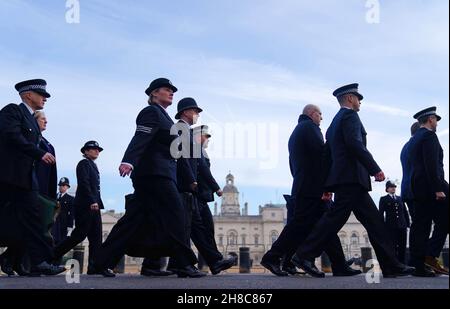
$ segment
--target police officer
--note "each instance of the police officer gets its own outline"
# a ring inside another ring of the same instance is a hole
[[[137,206],[126,211],[124,215],[113,228],[96,259],[96,271],[105,276],[112,276],[108,270],[114,267],[126,251],[128,246],[143,224],[155,223],[159,227],[158,236],[165,239],[165,246],[170,250],[170,257],[176,258],[179,266],[178,271],[179,276],[190,277],[200,277],[205,276],[191,265],[198,263],[195,255],[186,243],[184,211],[177,188],[177,163],[171,152],[171,146],[176,136],[171,134],[171,129],[174,123],[165,110],[172,104],[173,95],[178,90],[167,78],[158,78],[150,83],[145,92],[149,97],[149,105],[140,112],[136,120],[136,131],[126,151],[119,169],[121,176],[131,175],[135,191],[134,196],[138,202]]]
[[[67,193],[70,187],[70,183],[68,177],[62,177],[59,181],[58,185],[59,189],[57,196],[57,200],[60,204],[60,208],[59,213],[52,228],[52,235],[54,240],[56,246],[68,238],[68,233],[72,232],[74,220],[74,197]]]
[[[14,245],[19,252],[26,248],[30,256],[31,276],[48,275],[55,275],[64,271],[64,267],[54,266],[46,262],[52,259],[52,249],[43,236],[38,205],[38,194],[39,188],[35,166],[38,161],[52,166],[56,162],[55,157],[50,153],[39,148],[41,137],[40,129],[33,115],[37,110],[43,109],[46,102],[50,95],[46,90],[46,81],[42,79],[34,79],[21,82],[14,85],[22,100],[21,104],[9,104],[0,111],[0,162],[2,162],[2,171],[0,175],[0,195],[2,200],[0,204],[4,205],[8,204],[13,209],[15,218],[13,227],[15,235],[23,235],[24,242],[8,243],[11,249]]]
[[[405,258],[407,239],[407,230],[410,226],[410,220],[408,211],[401,198],[401,197],[395,194],[396,186],[392,181],[386,181],[386,189],[387,195],[380,198],[379,205],[379,211],[383,217],[388,231],[394,244],[397,258],[401,263],[406,263]]]
[[[371,190],[370,175],[374,176],[376,181],[384,181],[385,176],[366,147],[366,132],[358,115],[363,97],[358,90],[358,84],[355,83],[338,88],[333,94],[337,99],[341,107],[327,131],[326,136],[327,141],[326,148],[328,171],[325,186],[328,190],[335,193],[335,202],[333,206],[320,220],[296,253],[292,260],[296,266],[313,276],[317,273],[313,266],[311,261],[322,253],[330,238],[337,234],[348,219],[352,211],[367,230],[371,243],[374,248],[384,276],[391,277],[411,274],[414,269],[401,264],[396,258],[393,246],[378,210],[368,192]]]
[[[414,200],[414,209],[410,234],[410,250],[411,258],[410,262],[416,269],[413,275],[421,277],[432,277],[436,274],[425,266],[425,258],[427,251],[427,245],[433,219],[434,218],[444,219],[440,222],[443,227],[445,238],[448,233],[448,184],[445,180],[445,176],[443,166],[443,151],[436,134],[436,129],[441,117],[436,114],[436,107],[429,107],[415,114],[413,118],[417,119],[421,126],[415,135],[411,138],[409,146],[409,155],[411,163],[411,187]]]
[[[320,125],[322,118],[322,112],[318,106],[310,104],[305,106],[296,126],[289,140],[289,161],[292,175],[294,179],[291,194],[294,207],[293,216],[271,248],[262,258],[261,264],[277,276],[295,275],[297,272],[295,268],[288,268],[280,269],[280,259],[285,255],[289,261],[298,246],[303,242],[327,209],[326,203],[329,199],[329,195],[324,194],[324,163],[321,159],[324,155],[324,143]],[[347,266],[339,237],[335,233],[330,239],[325,251],[331,259],[334,276],[350,276],[362,273]],[[315,267],[312,259],[311,266],[316,271],[312,274],[320,278],[325,275]]]
[[[103,148],[95,141],[87,141],[81,149],[84,158],[78,164],[76,168],[77,180],[77,188],[74,200],[75,220],[75,228],[69,237],[57,245],[55,249],[55,259],[59,259],[87,237],[89,241],[89,255],[88,274],[96,274],[93,264],[93,259],[100,247],[102,242],[102,223],[100,209],[105,209],[101,198],[100,189],[100,174],[95,162]]]

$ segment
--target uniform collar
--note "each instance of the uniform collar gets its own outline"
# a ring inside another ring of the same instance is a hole
[[[23,102],[21,103],[24,104],[27,109],[30,113],[32,115],[34,115],[35,112],[27,103]]]

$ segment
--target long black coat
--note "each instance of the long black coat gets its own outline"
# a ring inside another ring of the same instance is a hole
[[[56,164],[50,165],[46,164],[42,161],[36,163],[36,171],[39,187],[39,191],[41,195],[47,196],[51,198],[56,199],[57,177],[57,169]],[[53,146],[42,136],[39,146],[43,151],[48,152],[55,156],[55,150]]]
[[[23,103],[19,105],[15,104],[10,104],[4,107],[0,112],[0,162],[2,162],[2,170],[0,174],[0,182],[5,183],[29,190],[33,188],[38,190],[37,178],[35,172],[35,164],[41,160],[46,152],[38,147],[41,135],[40,130],[36,121]]]
[[[210,169],[211,164],[209,158],[202,152],[201,156],[198,160],[198,172],[199,170],[198,177],[198,198],[202,201],[206,202],[210,202],[214,201],[214,193],[218,191],[220,188],[213,176]]]
[[[289,152],[289,161],[291,173],[293,177],[293,182],[291,194],[294,198],[299,195],[307,197],[321,197],[324,191],[324,164],[323,160],[324,154],[324,140],[319,126],[314,123],[311,118],[305,115],[300,115],[298,123],[290,137],[288,144]]]
[[[129,144],[122,160],[124,162],[133,165],[132,179],[142,178],[148,176],[158,176],[168,178],[177,183],[177,160],[171,155],[170,146],[178,135],[171,135],[170,129],[174,123],[165,110],[157,104],[150,104],[141,111],[136,120],[137,129],[134,136]],[[191,183],[195,181],[192,175],[186,175],[186,178],[190,177]],[[183,171],[187,172],[188,168]]]
[[[388,195],[381,197],[379,203],[379,210],[382,216],[386,215],[384,220],[387,226],[391,228],[398,229],[405,229],[410,227],[410,220],[408,211],[402,200],[400,196],[396,196],[395,201],[388,193]]]
[[[334,118],[326,134],[327,143],[326,144],[326,150],[328,161],[327,166],[329,166],[328,175],[326,182],[326,186],[331,191],[339,185],[358,184],[362,186],[366,191],[371,191],[371,186],[370,175],[373,176],[381,170],[366,147],[367,143],[366,136],[367,134],[356,111],[345,108],[341,108]]]
[[[82,211],[90,211],[90,205],[97,203],[100,209],[105,209],[101,198],[100,187],[100,175],[98,169],[96,165],[91,159],[85,158],[79,162],[76,169],[77,181],[77,188],[75,197],[74,201],[75,207],[75,212]]]
[[[67,229],[73,227],[74,221],[74,197],[66,193],[62,197],[58,199],[61,208],[58,215],[52,228],[52,233],[55,243],[58,244],[67,238]]]
[[[411,187],[414,198],[419,200],[434,199],[436,192],[444,192],[448,195],[448,184],[445,180],[444,176],[443,159],[443,151],[438,139],[437,134],[425,128],[420,128],[410,140],[409,149],[411,164]]]

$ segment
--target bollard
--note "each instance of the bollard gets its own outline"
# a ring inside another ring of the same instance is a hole
[[[332,271],[331,266],[331,262],[329,257],[324,251],[321,256],[321,268],[324,273],[331,273]]]
[[[371,268],[366,266],[367,261],[371,260],[372,258],[372,249],[369,247],[361,247],[361,255],[362,269],[364,273],[368,272]]]
[[[442,253],[441,252],[443,266],[448,269],[449,267],[449,248],[447,247],[448,248],[443,248]]]
[[[125,256],[122,256],[122,257],[115,267],[113,271],[116,273],[123,274],[125,271]]]
[[[82,273],[84,262],[84,246],[80,243],[73,249],[73,253],[72,258],[78,261],[80,268],[80,269]]]
[[[239,250],[239,273],[250,273],[250,255],[249,248],[247,247],[240,247]]]

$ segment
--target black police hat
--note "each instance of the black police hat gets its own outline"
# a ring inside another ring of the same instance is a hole
[[[418,120],[424,117],[427,117],[432,115],[436,116],[438,122],[439,120],[440,122],[441,118],[438,114],[437,116],[436,112],[437,108],[434,106],[425,109],[415,114],[413,117],[414,118]]]
[[[188,98],[184,98],[179,101],[177,107],[177,114],[175,115],[175,119],[180,119],[181,114],[184,110],[193,109],[195,108],[196,109],[200,112],[204,111],[200,108],[198,106],[196,102],[193,98],[187,97]]]
[[[67,177],[62,177],[59,181],[58,186],[68,186],[70,189],[70,185],[69,180]]]
[[[172,89],[174,93],[175,92],[178,90],[172,83],[169,79],[163,78],[159,78],[152,81],[149,86],[145,91],[145,92],[149,97],[151,93],[152,92],[157,89],[164,87],[166,87]]]
[[[358,92],[359,83],[354,83],[352,84],[346,85],[341,87],[337,89],[333,92],[333,96],[334,96],[337,98],[345,94],[352,94],[356,95],[359,99],[359,100],[363,100],[363,95]]]
[[[387,193],[387,189],[393,187],[397,188],[396,187],[398,186],[394,185],[396,184],[390,181],[387,181],[386,184],[386,189],[385,189]]]
[[[20,82],[15,85],[15,89],[20,93],[18,94],[28,91],[32,91],[42,95],[43,96],[47,98],[51,96],[46,90],[46,86],[47,84],[45,80],[41,79],[31,79],[33,80],[28,80]]]
[[[201,125],[194,128],[193,129],[193,134],[199,134],[209,137],[207,138],[211,137],[211,134],[209,132],[209,127],[206,125]]]
[[[103,148],[99,146],[98,142],[94,141],[87,141],[84,146],[81,148],[81,152],[84,154],[85,151],[89,149],[98,149],[100,152],[103,151]]]

